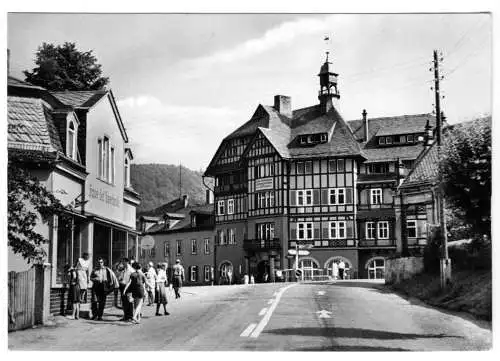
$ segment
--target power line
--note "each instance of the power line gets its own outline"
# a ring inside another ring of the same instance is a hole
[[[475,32],[485,26],[489,22],[485,21],[480,26],[476,26],[481,23],[482,19],[481,19],[478,21],[470,28],[465,32],[463,34],[455,44],[451,50],[447,52],[445,51],[446,56],[448,57],[455,52],[459,50],[462,46],[465,39],[469,39],[470,40],[469,36],[471,31],[475,28]]]

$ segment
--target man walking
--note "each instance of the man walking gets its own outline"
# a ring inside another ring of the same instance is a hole
[[[182,282],[184,281],[184,267],[180,264],[180,260],[178,258],[173,268],[173,286],[175,293],[176,299],[181,298],[180,293],[179,291],[182,286]]]
[[[122,264],[123,268],[119,278],[119,285],[120,293],[122,304],[122,309],[124,314],[122,320],[124,321],[128,321],[132,320],[133,316],[133,304],[129,302],[128,298],[124,293],[125,286],[127,285],[130,280],[130,275],[135,271],[132,267],[130,263],[128,258],[124,257],[122,260]]]
[[[118,288],[118,281],[112,270],[104,265],[104,258],[98,257],[96,268],[91,272],[90,279],[92,282],[92,301],[93,305],[92,309],[93,319],[102,320],[104,310],[106,303],[107,294],[114,290],[116,288]]]
[[[339,264],[338,265],[338,270],[340,279],[343,280],[345,276],[345,264],[343,260],[340,260]]]

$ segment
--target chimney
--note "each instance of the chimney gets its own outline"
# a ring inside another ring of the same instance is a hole
[[[207,189],[206,192],[206,202],[207,206],[209,204],[213,204],[213,192],[211,190]]]
[[[287,117],[292,118],[292,116],[291,97],[282,95],[275,95],[274,100],[274,108],[281,114]]]
[[[183,208],[187,208],[188,207],[188,203],[189,199],[188,195],[184,195],[182,196],[183,200]]]
[[[369,122],[367,118],[367,114],[366,109],[363,109],[362,114],[364,127],[365,131],[365,135],[364,140],[366,142],[368,142],[369,138]]]
[[[425,128],[425,136],[424,145],[425,149],[427,149],[432,145],[433,141],[433,130],[431,126],[430,125],[429,119],[427,119],[427,122]]]

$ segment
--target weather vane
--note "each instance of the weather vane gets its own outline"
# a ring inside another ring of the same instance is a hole
[[[329,35],[325,35],[324,37],[324,41],[327,49],[329,48],[330,41],[330,37]],[[327,50],[325,51],[326,55],[326,62],[328,62],[329,58],[330,51]]]

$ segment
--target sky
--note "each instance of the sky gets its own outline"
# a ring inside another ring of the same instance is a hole
[[[491,113],[492,99],[492,51],[491,16],[487,14],[283,14],[30,14],[12,13],[7,16],[7,40],[10,51],[10,75],[23,78],[22,71],[33,68],[36,48],[44,42],[60,44],[66,41],[75,42],[80,51],[92,50],[102,67],[104,75],[110,77],[110,86],[116,98],[130,141],[135,163],[150,163],[181,164],[195,170],[205,170],[223,138],[250,118],[259,104],[272,105],[274,94],[291,95],[293,109],[317,104],[319,85],[318,72],[328,50],[335,71],[339,74],[340,112],[346,120],[359,119],[364,108],[373,117],[428,113],[434,111],[433,74],[430,70],[434,48],[442,52],[441,74],[442,108],[451,124]]]

